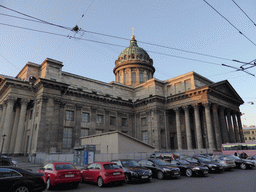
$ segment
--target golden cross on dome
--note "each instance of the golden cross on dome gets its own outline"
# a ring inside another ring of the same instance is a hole
[[[132,29],[132,37],[130,37],[134,40],[135,39],[134,32],[134,26]]]

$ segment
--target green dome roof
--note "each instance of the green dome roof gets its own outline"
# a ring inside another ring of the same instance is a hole
[[[128,56],[133,54],[137,55],[141,55],[144,58],[149,58],[149,56],[147,52],[143,49],[137,45],[137,42],[134,37],[130,42],[130,43],[129,47],[128,47],[122,51],[120,55],[118,56],[120,57],[124,57],[126,55]]]

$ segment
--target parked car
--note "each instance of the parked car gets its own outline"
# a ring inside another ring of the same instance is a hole
[[[216,161],[222,165],[224,170],[231,170],[231,169],[236,167],[236,165],[234,159],[228,156],[222,155],[214,155],[216,156],[212,156],[212,160]]]
[[[59,184],[71,184],[75,187],[73,188],[77,188],[81,179],[80,171],[73,165],[71,163],[63,162],[57,162],[53,163],[49,163],[47,164],[42,168],[40,168],[38,172],[40,173],[44,173],[43,179],[46,183],[47,185],[47,189],[51,189],[55,186]]]
[[[125,180],[125,177],[123,169],[119,167],[116,163],[110,162],[96,162],[91,164],[90,164],[80,171],[82,179],[82,181],[87,181],[95,183],[100,187],[102,187],[106,184],[114,182],[117,182],[122,184]]]
[[[152,178],[152,172],[151,170],[141,166],[137,161],[133,160],[115,160],[111,161],[114,162],[124,170],[125,174],[125,182],[128,183],[129,183],[134,180],[137,180],[149,182]]]
[[[12,160],[12,159],[5,156],[1,156],[0,159],[0,166],[14,166],[15,167],[17,163],[17,162]]]
[[[245,169],[249,169],[255,167],[254,162],[250,161],[251,160],[242,159],[234,155],[230,155],[230,158],[231,156],[234,160],[236,165],[236,167],[240,168],[244,170]]]
[[[209,170],[209,172],[220,172],[224,170],[222,165],[219,163],[215,161],[213,161],[207,158],[203,157],[187,157],[186,160],[192,164],[194,164],[204,166],[208,168]]]
[[[44,174],[40,173],[33,173],[28,171],[21,168],[10,166],[0,166],[0,191],[9,192],[30,192],[35,191],[40,192],[45,190],[46,188],[46,184],[42,178]]]
[[[162,179],[172,177],[179,177],[180,175],[180,169],[177,167],[172,165],[166,161],[165,161],[161,159],[153,158],[149,158],[151,159],[147,159],[141,160],[138,162],[140,165],[149,169],[151,169],[152,172],[154,177],[156,177],[161,180]]]
[[[192,164],[185,160],[171,160],[170,162],[171,164],[176,166],[180,168],[181,175],[185,175],[189,177],[194,176],[192,175],[196,176],[197,175],[204,176],[208,174],[208,168],[204,166],[201,166]]]
[[[249,157],[245,160],[249,160],[254,163],[254,166],[256,166],[256,155],[255,155],[251,157]]]

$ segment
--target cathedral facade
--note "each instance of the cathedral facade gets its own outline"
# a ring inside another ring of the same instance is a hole
[[[38,152],[53,153],[72,153],[73,148],[80,145],[80,137],[118,130],[155,147],[156,150],[179,150],[208,149],[219,150],[222,143],[244,142],[239,106],[244,102],[227,80],[215,83],[195,72],[191,72],[163,81],[154,78],[155,69],[153,65],[153,61],[145,50],[139,47],[133,35],[129,47],[122,51],[115,62],[114,71],[115,81],[107,83],[62,71],[63,63],[49,58],[45,59],[42,64],[28,62],[15,78],[5,75],[0,75],[0,130],[1,134],[0,141],[4,140],[2,135],[6,135],[2,153],[10,155],[24,155]]]

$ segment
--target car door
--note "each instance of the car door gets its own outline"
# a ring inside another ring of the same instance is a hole
[[[12,186],[16,183],[20,182],[20,179],[21,181],[23,177],[18,171],[8,168],[2,168],[4,167],[0,168],[0,187],[1,185],[0,189],[5,190],[6,188],[6,191],[10,189],[11,189]]]
[[[93,174],[92,176],[93,172],[94,168],[95,169],[96,164],[94,163],[89,165],[88,165],[86,169],[84,171],[83,169],[82,176],[83,174],[83,179],[86,181],[92,181]]]
[[[151,169],[153,174],[156,175],[158,171],[158,170],[155,164],[152,160],[147,160],[147,168]]]

